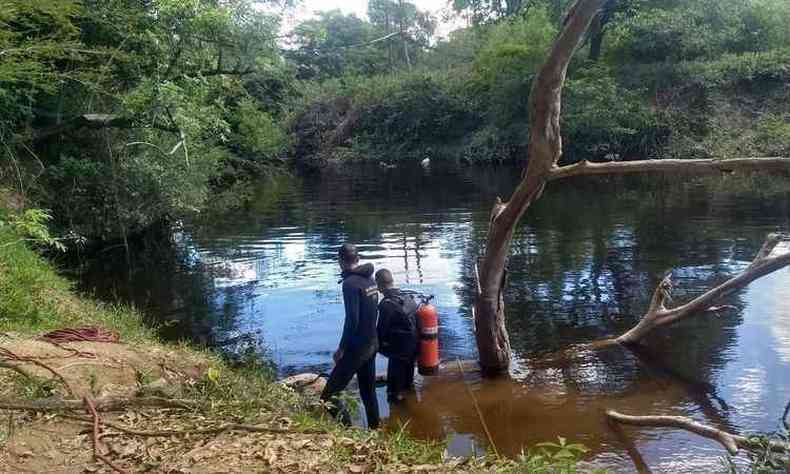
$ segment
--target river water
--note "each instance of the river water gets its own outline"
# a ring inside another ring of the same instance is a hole
[[[672,270],[677,303],[684,302],[748,265],[768,232],[790,230],[790,183],[772,179],[688,179],[677,185],[668,176],[646,178],[582,179],[550,184],[541,200],[532,207],[514,238],[506,296],[509,329],[515,360],[512,379],[484,382],[472,372],[465,381],[454,372],[420,384],[418,392],[391,413],[379,388],[382,410],[393,426],[408,421],[407,429],[419,437],[448,440],[450,453],[463,454],[485,450],[488,442],[466,387],[474,391],[498,449],[511,456],[538,443],[562,436],[589,447],[588,460],[625,472],[637,471],[644,462],[656,472],[713,472],[726,470],[720,445],[676,430],[645,428],[614,429],[605,422],[604,410],[610,408],[631,414],[678,414],[737,432],[777,430],[790,395],[790,270],[786,269],[757,281],[725,302],[738,308],[696,317],[655,333],[640,353],[618,348],[573,351],[570,358],[552,354],[574,345],[623,333],[640,318],[659,279]],[[477,357],[470,311],[473,266],[483,247],[490,207],[496,195],[507,196],[519,179],[518,168],[421,168],[415,165],[389,169],[373,167],[331,169],[309,177],[285,176],[260,183],[247,209],[197,223],[184,223],[167,245],[150,245],[136,257],[136,268],[129,279],[123,268],[107,258],[84,268],[80,285],[100,295],[133,302],[161,327],[162,336],[216,346],[235,353],[251,347],[273,362],[281,375],[299,372],[328,372],[344,319],[339,290],[336,248],[345,241],[356,242],[366,261],[391,270],[400,286],[435,295],[440,315],[440,348],[444,362]],[[377,368],[383,373],[386,361],[380,357]]]

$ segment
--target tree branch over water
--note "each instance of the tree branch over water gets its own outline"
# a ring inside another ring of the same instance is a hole
[[[636,326],[616,339],[619,344],[631,344],[639,341],[655,328],[670,324],[698,313],[715,310],[712,304],[736,291],[742,289],[755,280],[790,265],[790,251],[773,256],[774,250],[782,239],[779,234],[770,234],[750,265],[740,273],[689,302],[683,305],[670,309],[665,306],[671,301],[671,295],[673,287],[670,275],[666,276],[656,288],[647,312]]]
[[[763,171],[790,170],[790,158],[778,157],[745,157],[747,158],[717,159],[662,159],[599,163],[585,160],[571,165],[561,166],[554,166],[549,172],[548,181],[552,181],[573,176],[610,175],[659,172],[657,173],[731,173],[737,171]]]

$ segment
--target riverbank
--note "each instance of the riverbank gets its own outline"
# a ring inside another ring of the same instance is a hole
[[[693,60],[603,64],[580,60],[572,65],[563,90],[563,165],[583,159],[599,161],[675,158],[710,158],[719,159],[748,156],[785,156],[790,152],[786,82],[790,50],[785,46],[767,51],[723,54],[714,58],[697,58]],[[516,56],[504,55],[497,58],[503,68],[488,78],[484,64],[492,59],[483,54],[443,69],[427,69],[313,84],[315,91],[295,107],[290,126],[293,163],[308,169],[341,162],[366,161],[388,165],[417,163],[424,159],[471,164],[514,162],[527,159],[528,133],[527,98],[532,76],[526,73]],[[520,48],[530,40],[511,39],[499,47]]]
[[[301,393],[275,381],[272,369],[255,358],[233,368],[215,354],[184,345],[167,345],[159,342],[134,308],[103,303],[75,294],[69,281],[58,275],[50,263],[29,248],[5,226],[0,232],[0,346],[5,350],[0,375],[0,403],[5,421],[0,429],[0,462],[5,472],[41,471],[62,472],[110,472],[110,463],[122,471],[152,470],[158,472],[246,472],[257,470],[272,472],[470,471],[519,471],[528,467],[551,469],[569,464],[565,457],[534,456],[502,461],[488,456],[463,459],[446,457],[443,443],[415,441],[400,428],[374,432],[342,427],[325,417],[313,393]],[[96,326],[119,336],[119,343],[75,342],[56,345],[36,339],[52,329]],[[98,410],[96,417],[84,415],[92,403]],[[95,448],[107,461],[94,457]]]

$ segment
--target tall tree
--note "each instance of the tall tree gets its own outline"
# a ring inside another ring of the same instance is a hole
[[[374,40],[386,35],[382,29],[352,14],[346,15],[337,9],[325,12],[319,12],[317,18],[305,21],[297,25],[291,38],[296,48],[285,52],[286,57],[293,61],[299,69],[299,78],[320,80],[345,74],[373,75],[384,71],[387,66],[386,54],[384,44]]]
[[[452,0],[452,8],[457,12],[462,13],[466,13],[473,24],[480,24],[487,21],[511,16],[522,13],[527,7],[531,0]]]
[[[401,53],[399,62],[409,67],[420,51],[428,47],[434,34],[436,26],[436,21],[430,13],[419,10],[414,3],[402,0],[369,0],[368,7],[368,16],[372,24],[388,34],[398,32]],[[390,43],[391,46],[393,39],[389,39]]]

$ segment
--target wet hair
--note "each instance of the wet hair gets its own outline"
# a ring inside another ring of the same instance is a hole
[[[357,249],[353,244],[346,243],[341,245],[338,251],[338,256],[341,261],[345,263],[349,263],[353,264],[359,260],[359,255]]]
[[[392,274],[389,270],[385,269],[381,269],[376,272],[375,277],[376,282],[379,286],[388,287],[392,286],[394,284],[394,280]]]

